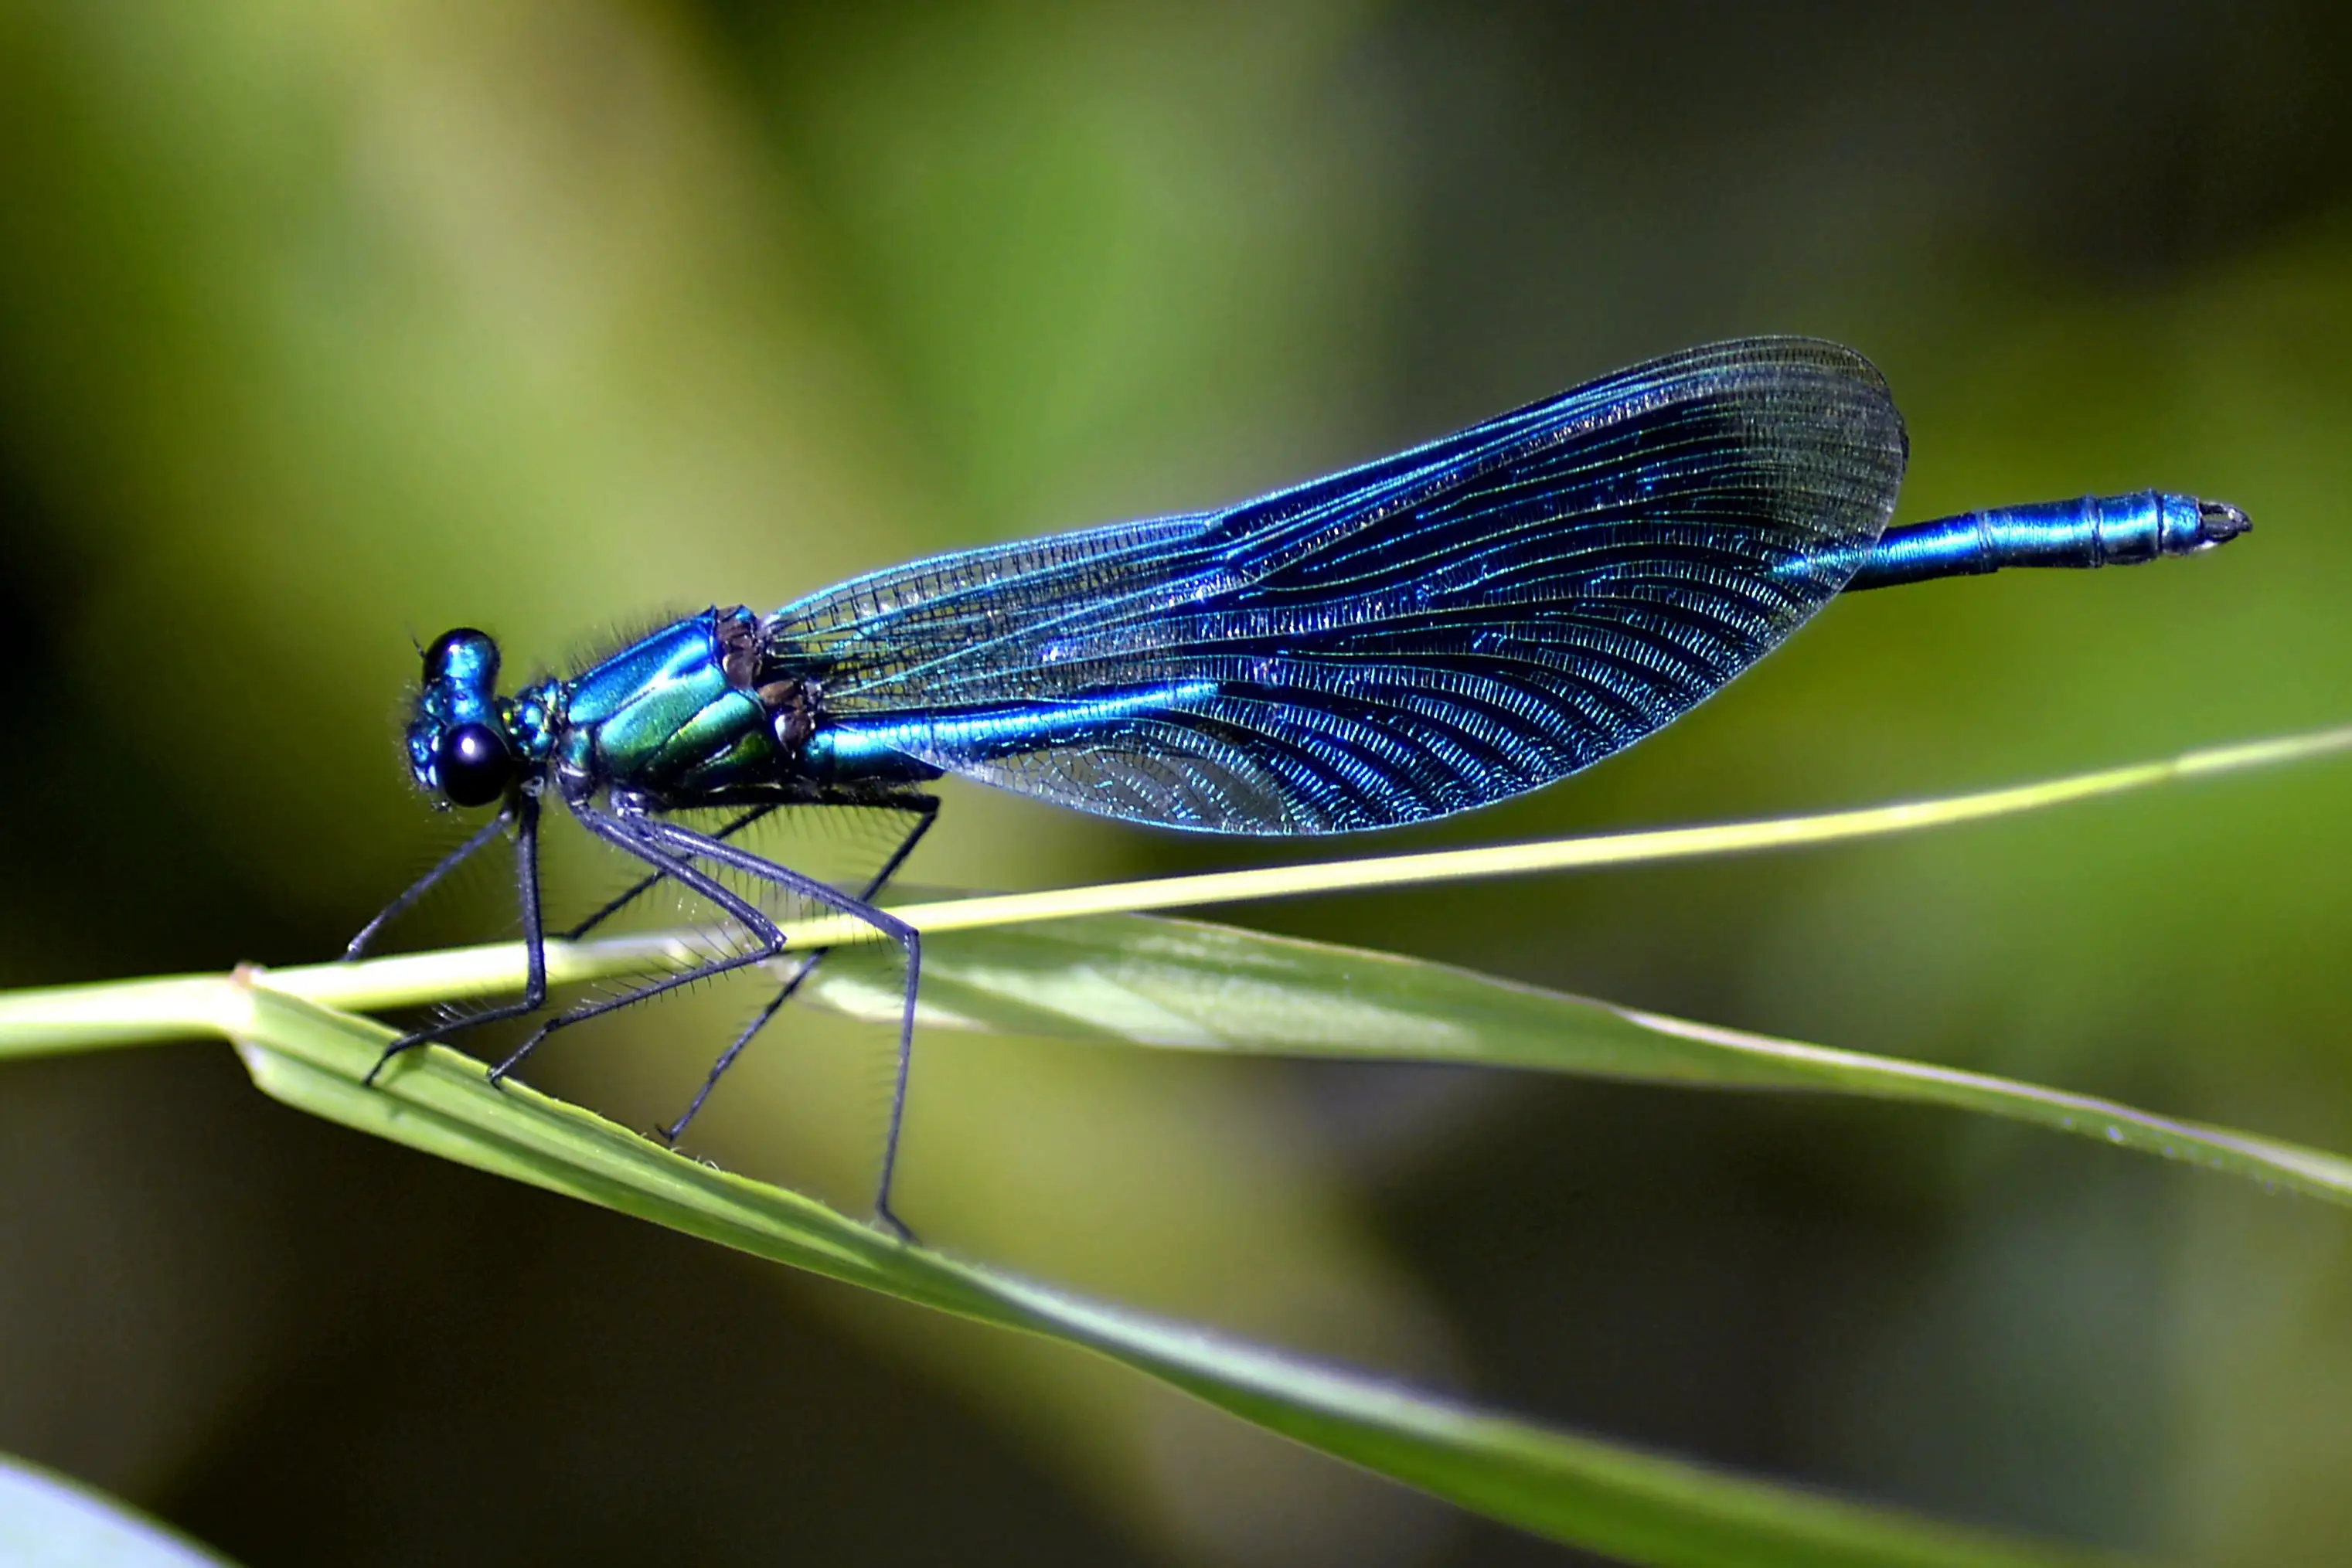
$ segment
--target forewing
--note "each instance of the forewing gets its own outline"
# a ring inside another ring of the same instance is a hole
[[[1231,832],[1325,832],[1404,823],[1504,799],[1575,772],[1672,721],[1763,655],[1838,591],[1890,517],[1906,456],[1902,423],[1876,371],[1852,350],[1808,339],[1759,339],[1713,345],[1637,367],[1403,454],[1214,513],[1126,524],[924,560],[856,580],[780,611],[768,626],[774,655],[817,672],[835,722],[887,727],[893,747],[933,766],[1085,810],[1170,826]]]

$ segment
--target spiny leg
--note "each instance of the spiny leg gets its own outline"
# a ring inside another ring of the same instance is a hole
[[[562,934],[565,941],[575,941],[646,894],[668,874],[658,870],[640,879],[577,925]],[[778,804],[767,804],[756,808],[722,828],[714,837],[724,841],[760,821],[778,809]]]
[[[504,808],[496,816],[450,852],[366,924],[347,946],[344,962],[360,959],[385,926],[413,907],[451,872],[500,834],[513,814]]]
[[[694,859],[716,862],[868,925],[901,946],[906,956],[907,975],[895,1086],[876,1206],[877,1218],[904,1240],[914,1240],[913,1234],[888,1205],[902,1127],[911,1061],[912,1038],[920,968],[920,937],[915,928],[870,903],[848,895],[814,878],[686,829],[650,820],[643,824],[646,831]]]
[[[783,949],[782,931],[764,913],[690,863],[692,854],[663,841],[673,832],[704,843],[716,844],[718,841],[643,819],[616,817],[596,810],[583,802],[573,803],[573,814],[592,833],[646,863],[711,903],[751,934],[755,946],[746,952],[708,960],[686,970],[646,984],[620,996],[577,1005],[544,1023],[488,1073],[493,1085],[509,1076],[553,1031],[770,957]]]
[[[548,991],[537,852],[540,804],[537,795],[527,791],[519,797],[514,810],[517,826],[517,871],[521,925],[527,959],[527,981],[523,997],[517,1001],[408,1034],[387,1046],[363,1082],[372,1086],[387,1064],[398,1054],[479,1025],[526,1015],[544,1006]],[[436,878],[453,862],[446,861],[434,874]]]
[[[715,1063],[682,1116],[660,1133],[665,1141],[675,1145],[704,1105],[719,1081],[751,1042],[793,997],[825,958],[830,949],[822,949],[806,956],[776,995],[743,1030]],[[890,807],[917,813],[917,822],[856,897],[869,904],[895,875],[936,820],[940,804],[935,797],[918,795],[887,802]],[[894,1098],[893,1126],[905,1096],[907,1065],[903,1050],[897,1092]]]

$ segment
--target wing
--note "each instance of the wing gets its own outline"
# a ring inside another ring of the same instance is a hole
[[[928,559],[857,579],[786,607],[764,624],[771,659],[821,682],[825,726],[818,735],[839,766],[887,752],[1092,812],[1186,829],[1250,833],[1324,833],[1412,822],[1507,798],[1580,769],[1672,721],[1769,651],[1838,591],[1889,519],[1907,455],[1902,422],[1876,370],[1853,351],[1815,340],[1776,338],[1721,342],[1639,366],[1400,455],[1216,512],[1107,527]]]

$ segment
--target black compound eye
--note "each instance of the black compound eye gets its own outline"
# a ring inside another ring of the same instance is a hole
[[[453,663],[459,667],[459,672],[478,680],[486,673],[489,679],[495,679],[498,659],[496,643],[488,634],[473,628],[460,627],[443,632],[423,652],[425,679],[429,684],[437,682],[452,672]]]
[[[439,789],[454,803],[464,808],[488,804],[502,797],[517,773],[517,763],[499,731],[487,725],[474,722],[452,728],[442,737],[435,754]]]

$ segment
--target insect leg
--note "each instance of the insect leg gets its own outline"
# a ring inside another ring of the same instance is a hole
[[[593,914],[563,934],[564,941],[576,941],[651,889],[667,875],[667,872],[657,871],[644,877],[612,899]],[[722,841],[729,839],[765,818],[778,808],[774,803],[757,807],[724,827],[714,837]]]
[[[660,1134],[674,1145],[702,1108],[720,1079],[754,1038],[786,1004],[824,959],[829,950],[821,949],[805,956],[779,991],[719,1058],[683,1114]],[[892,807],[918,814],[913,827],[857,896],[860,901],[870,904],[893,877],[936,820],[940,803],[935,796],[913,795],[887,802]],[[904,1102],[907,1063],[903,1051],[894,1103],[893,1125],[898,1120],[896,1107]]]
[[[511,810],[503,810],[439,862],[364,925],[347,946],[344,961],[360,959],[385,926],[415,906],[447,874],[497,837],[512,818]]]
[[[547,995],[546,964],[537,851],[541,805],[536,793],[521,794],[514,811],[517,827],[517,872],[522,935],[527,955],[527,980],[523,997],[514,1002],[408,1034],[386,1047],[364,1082],[371,1086],[395,1055],[482,1024],[526,1015],[544,1006]]]
[[[657,873],[673,879],[712,904],[751,933],[755,946],[744,952],[714,958],[618,996],[575,1006],[546,1022],[489,1072],[493,1084],[511,1074],[551,1032],[690,984],[769,958],[783,948],[782,932],[764,913],[690,863],[692,845],[665,842],[669,836],[716,846],[718,840],[643,819],[615,817],[583,803],[574,803],[574,815],[592,833],[656,869]]]
[[[871,903],[848,895],[814,878],[674,824],[649,820],[643,825],[647,833],[668,843],[675,852],[730,867],[867,925],[900,946],[906,956],[906,983],[895,1087],[876,1204],[877,1218],[903,1239],[912,1239],[912,1233],[889,1207],[889,1199],[905,1113],[920,967],[920,936],[915,928]]]

